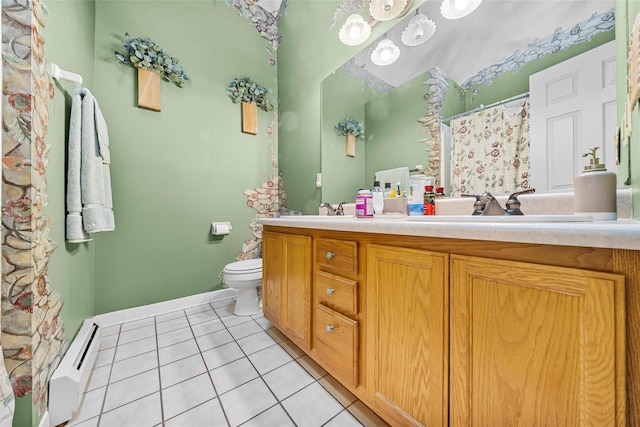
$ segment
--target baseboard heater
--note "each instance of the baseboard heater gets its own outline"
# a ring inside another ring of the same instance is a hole
[[[50,380],[49,385],[49,397],[48,401],[49,423],[50,427],[54,427],[71,419],[79,407],[100,346],[101,334],[101,328],[92,318],[84,321],[82,326]]]

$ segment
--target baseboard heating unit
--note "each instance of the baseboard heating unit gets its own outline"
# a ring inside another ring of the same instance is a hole
[[[49,426],[53,427],[70,420],[78,409],[80,405],[84,391],[90,376],[100,345],[101,329],[92,318],[85,321],[50,380],[49,387],[48,409],[50,420]]]

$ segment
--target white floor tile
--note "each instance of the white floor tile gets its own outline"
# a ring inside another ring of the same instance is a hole
[[[254,321],[250,321],[230,327],[228,329],[232,336],[237,340],[255,334],[259,332],[263,332],[263,329]]]
[[[343,408],[319,383],[314,383],[283,401],[281,403],[297,425],[308,427],[321,426],[340,412]]]
[[[94,368],[91,372],[90,376],[85,389],[85,392],[106,386],[108,382],[111,369],[111,365],[105,365],[100,367]]]
[[[183,310],[177,310],[171,312],[162,314],[155,316],[156,321],[156,325],[157,324],[163,323],[167,321],[172,320],[179,318],[186,318],[186,316]]]
[[[238,359],[239,359],[245,356],[239,346],[234,342],[233,342],[208,350],[202,353],[204,359],[207,367],[210,370],[214,369]]]
[[[187,314],[187,316],[191,325],[199,324],[200,323],[213,320],[218,319],[216,312],[209,308],[209,310],[204,311],[197,313]]]
[[[190,307],[189,307],[184,310],[187,316],[189,316],[195,314],[209,311],[213,311],[213,308],[208,304],[201,304]]]
[[[102,336],[100,342],[100,346],[99,350],[103,350],[109,348],[115,347],[117,344],[119,335],[117,334],[118,333],[107,336]]]
[[[94,368],[109,365],[113,362],[114,356],[116,350],[115,346],[107,349],[98,351],[94,364]]]
[[[186,317],[182,316],[180,317],[156,324],[156,329],[158,334],[162,334],[168,332],[178,329],[185,328],[189,326],[189,324]]]
[[[155,337],[155,325],[150,325],[134,329],[123,331],[120,333],[120,337],[118,341],[118,345],[121,345],[140,340],[146,338],[151,337]]]
[[[96,416],[92,418],[91,419],[79,422],[75,423],[77,422],[69,421],[66,425],[66,427],[98,427],[99,416]]]
[[[105,387],[100,388],[84,393],[78,410],[71,420],[70,424],[72,425],[92,418],[99,415],[101,411],[106,389]]]
[[[326,375],[317,381],[335,398],[345,407],[350,405],[358,399],[336,380],[330,375]]]
[[[237,360],[210,371],[210,374],[217,392],[220,395],[258,377],[258,373],[253,367],[247,358],[241,358]]]
[[[219,397],[220,400],[231,425],[236,426],[252,418],[277,403],[277,401],[261,379],[256,379],[235,389]]]
[[[252,354],[248,356],[251,361],[260,374],[263,375],[268,372],[293,360],[289,354],[278,345],[274,345],[265,349]]]
[[[149,352],[128,358],[117,362],[112,365],[112,370],[109,382],[114,383],[141,373],[158,367],[157,352],[155,351],[149,351]]]
[[[129,343],[123,345],[119,345],[116,350],[114,361],[118,361],[154,350],[156,350],[156,338],[157,337],[153,336]]]
[[[268,426],[287,427],[295,427],[295,425],[288,416],[284,410],[280,405],[276,405],[265,411],[243,424],[242,427],[264,427]]]
[[[160,375],[162,388],[165,389],[173,385],[191,378],[206,372],[207,370],[200,354],[197,354],[160,367]]]
[[[253,318],[265,331],[274,327],[272,323],[263,316],[257,316]]]
[[[116,335],[119,333],[121,326],[120,324],[116,324],[118,325],[114,325],[102,328],[101,333],[102,338],[112,335]]]
[[[161,348],[181,342],[194,338],[190,328],[186,327],[157,335],[158,344],[159,348]]]
[[[165,422],[165,427],[207,426],[208,427],[227,427],[227,422],[218,399],[212,399],[181,414]]]
[[[277,329],[275,328],[271,328],[266,330],[265,331],[272,339],[278,343],[285,341],[287,338],[284,334]]]
[[[317,380],[328,374],[323,368],[307,355],[303,355],[303,356],[295,360],[299,363]]]
[[[217,300],[210,303],[211,306],[215,309],[221,308],[223,307],[234,306],[236,300],[233,298],[224,298],[226,299]]]
[[[195,354],[200,353],[197,345],[195,339],[190,339],[190,340],[169,346],[161,348],[158,351],[160,365],[164,365]]]
[[[390,426],[369,408],[360,401],[356,401],[346,409],[362,423],[362,424],[368,427],[386,427]]]
[[[220,318],[226,318],[230,316],[234,316],[235,301],[233,301],[229,304],[226,304],[226,305],[215,308],[215,311]]]
[[[175,416],[198,405],[216,397],[210,378],[206,373],[200,375],[165,389],[162,392],[163,408],[165,418],[170,418]]]
[[[195,337],[197,337],[221,330],[226,328],[220,319],[216,319],[200,323],[196,325],[192,325],[191,328]]]
[[[199,347],[202,352],[219,346],[230,342],[234,341],[230,333],[225,329],[203,335],[196,338]]]
[[[130,331],[136,329],[144,327],[153,326],[154,324],[154,319],[152,318],[144,318],[137,320],[123,323],[122,326],[121,330],[121,334],[126,331]]]
[[[325,427],[359,427],[363,425],[352,415],[346,410],[344,410],[326,424],[325,423]]]
[[[314,382],[314,378],[295,361],[292,361],[264,375],[263,378],[269,387],[276,396],[277,399],[281,401],[307,386]]]
[[[249,322],[253,320],[250,316],[237,316],[233,314],[222,317],[221,318],[221,319],[225,325],[225,326],[230,327],[244,323]]]
[[[159,383],[157,370],[151,370],[118,382],[110,384],[107,389],[104,407],[104,411],[108,411],[153,393],[159,391]]]
[[[113,427],[139,427],[156,425],[162,421],[160,401],[160,397],[159,393],[155,393],[132,402],[123,406],[118,407],[110,411],[103,413],[100,420],[100,426]]]
[[[277,343],[265,332],[261,331],[261,332],[236,340],[245,353],[248,355],[272,346]]]
[[[295,359],[297,359],[301,357],[306,354],[299,348],[299,347],[289,340],[286,340],[279,343],[280,346]]]

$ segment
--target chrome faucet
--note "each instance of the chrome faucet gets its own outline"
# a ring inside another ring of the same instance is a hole
[[[520,209],[521,204],[517,197],[522,194],[535,192],[535,189],[529,189],[523,191],[512,193],[506,203],[506,209],[502,208],[497,200],[491,193],[486,192],[481,195],[471,194],[461,194],[461,196],[468,197],[475,197],[474,210],[472,216],[484,215],[485,216],[516,215],[524,215]]]
[[[324,202],[319,206],[327,208],[327,215],[330,216],[340,216],[344,215],[344,211],[343,206],[344,202],[339,203],[338,207],[336,208],[335,208],[329,203]]]

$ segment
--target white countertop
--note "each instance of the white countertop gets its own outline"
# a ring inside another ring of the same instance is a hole
[[[615,221],[570,222],[477,222],[449,221],[440,221],[418,222],[406,216],[393,218],[386,217],[378,218],[332,217],[327,216],[304,215],[276,218],[262,218],[258,222],[265,225],[328,230],[431,237],[541,244],[588,247],[640,250],[640,222],[628,219],[620,219]]]

